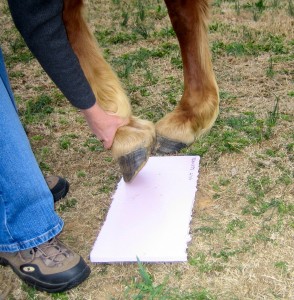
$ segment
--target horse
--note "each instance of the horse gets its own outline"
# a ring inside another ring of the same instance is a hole
[[[79,61],[83,71],[94,93],[97,102],[103,110],[129,120],[127,125],[119,128],[116,133],[111,150],[113,158],[118,161],[124,180],[129,183],[144,166],[153,151],[164,154],[171,154],[191,145],[196,139],[210,130],[216,120],[219,110],[219,92],[212,64],[208,38],[209,0],[165,0],[169,17],[179,43],[183,66],[183,75],[184,87],[182,96],[172,112],[167,114],[155,124],[149,121],[140,119],[132,114],[130,102],[116,74],[103,57],[97,41],[84,18],[84,5],[83,0],[64,0],[63,18],[69,41]]]

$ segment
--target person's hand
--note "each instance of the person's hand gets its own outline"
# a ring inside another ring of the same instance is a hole
[[[106,112],[99,107],[96,102],[91,108],[81,110],[81,111],[85,118],[89,126],[92,131],[103,144],[106,149],[111,148],[115,134],[118,128],[125,125],[129,124],[129,119],[124,119],[120,117]]]

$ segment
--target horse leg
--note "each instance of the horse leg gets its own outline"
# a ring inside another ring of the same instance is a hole
[[[147,161],[153,146],[155,138],[155,129],[153,123],[132,116],[131,107],[127,96],[121,85],[117,76],[109,65],[105,60],[94,37],[83,18],[83,0],[64,0],[63,20],[67,31],[68,38],[73,49],[78,58],[84,73],[94,93],[96,100],[102,109],[108,112],[130,120],[129,125],[121,127],[117,130],[111,150],[113,158],[117,160],[120,166],[125,181],[130,181],[137,174]]]
[[[179,42],[183,64],[184,86],[183,96],[173,112],[169,113],[156,124],[157,142],[157,152],[170,153],[175,152],[193,143],[195,139],[209,130],[212,126],[218,114],[218,105],[219,101],[218,88],[215,78],[212,66],[207,35],[207,26],[209,6],[208,5],[208,0],[165,0],[171,22]]]

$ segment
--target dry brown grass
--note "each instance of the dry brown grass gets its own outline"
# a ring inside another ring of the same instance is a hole
[[[258,120],[266,120],[273,109],[275,102],[279,98],[279,117],[269,138],[254,142],[237,152],[222,151],[217,140],[211,143],[209,149],[202,157],[198,188],[191,226],[192,239],[188,248],[189,261],[185,263],[148,264],[144,266],[153,277],[155,286],[162,283],[166,292],[152,298],[146,291],[145,297],[135,299],[169,299],[168,292],[177,299],[294,299],[294,280],[293,165],[293,128],[294,99],[293,70],[294,19],[289,14],[287,8],[288,1],[278,1],[280,8],[271,8],[272,1],[263,1],[269,7],[263,11],[257,21],[253,20],[252,10],[243,7],[248,1],[242,0],[240,14],[235,10],[233,1],[216,1],[212,9],[211,24],[220,24],[225,29],[211,30],[210,37],[212,50],[219,41],[225,44],[243,41],[244,33],[256,34],[256,42],[261,41],[269,34],[281,36],[288,53],[275,53],[271,51],[257,51],[256,55],[240,54],[231,54],[222,49],[213,55],[214,66],[222,97],[219,121],[225,122],[229,118],[253,112]],[[72,183],[68,197],[56,206],[66,225],[60,238],[87,259],[99,231],[104,221],[111,202],[111,196],[120,177],[118,166],[111,160],[110,151],[92,151],[84,143],[93,137],[78,112],[67,103],[34,59],[29,62],[9,60],[14,54],[10,45],[19,37],[12,24],[6,4],[0,3],[1,45],[7,59],[11,83],[18,102],[19,108],[35,153],[45,173],[60,174]],[[131,295],[139,295],[138,284],[143,281],[138,272],[138,264],[90,264],[92,271],[90,278],[78,287],[62,295],[52,296],[25,288],[9,268],[0,267],[0,296],[9,299],[132,299]],[[148,69],[157,81],[146,80],[146,69],[135,68],[127,78],[122,78],[130,96],[135,112],[151,119],[156,119],[172,109],[173,105],[168,95],[179,99],[181,91],[181,69],[174,66],[170,60],[178,52],[172,51],[167,56],[148,58]],[[89,0],[89,20],[92,29],[101,32],[106,29],[116,32],[132,32],[132,25],[125,29],[120,25],[122,19],[118,4],[107,0]],[[115,60],[127,53],[134,53],[141,48],[155,49],[166,43],[176,44],[175,37],[160,37],[152,35],[145,40],[138,35],[138,41],[114,44],[105,41],[103,48],[108,59],[119,72],[124,68]],[[35,99],[42,94],[51,96],[54,112],[30,123],[25,117],[26,103],[31,99]],[[151,33],[170,26],[167,16],[161,11],[162,17],[155,19],[157,9],[151,9],[146,12],[145,26],[152,26]],[[130,5],[129,24],[134,24],[135,4],[131,1],[125,1]],[[220,134],[229,128],[227,124],[218,123],[212,131]],[[274,203],[258,215],[254,215],[253,210],[259,211],[274,199],[281,202],[280,206]],[[270,56],[273,60],[273,76],[268,75]],[[257,195],[260,191],[264,194],[251,204],[249,198]],[[196,298],[196,292],[204,289],[206,296]],[[183,153],[195,154],[195,145]],[[65,140],[71,143],[63,148],[59,143]],[[145,94],[133,86],[143,88],[149,93]],[[150,6],[156,7],[156,1],[149,1]],[[16,50],[18,57],[25,48]],[[253,5],[258,1],[250,1]],[[35,136],[42,136],[41,140]]]

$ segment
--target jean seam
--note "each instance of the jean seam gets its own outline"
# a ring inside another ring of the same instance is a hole
[[[12,252],[16,252],[21,251],[19,246],[24,246],[27,244],[33,244],[35,240],[41,239],[45,236],[48,235],[53,232],[60,229],[59,233],[61,232],[63,226],[62,221],[60,222],[48,231],[45,233],[39,236],[32,239],[21,242],[11,244],[7,245],[0,244],[0,248],[7,248],[5,249],[11,248],[9,249],[15,248],[17,248],[20,249]],[[24,248],[29,249],[34,247],[36,246],[33,246]],[[47,242],[45,241],[40,244]],[[55,236],[59,234],[57,233],[57,234]],[[1,252],[3,251],[1,250],[0,250]],[[2,252],[7,252],[5,251],[4,251]],[[48,241],[50,238],[47,240]]]
[[[14,240],[13,236],[11,234],[9,229],[7,225],[7,218],[6,207],[4,199],[2,195],[0,195],[0,199],[2,200],[4,208],[4,224],[8,234],[11,239]]]
[[[48,231],[45,233],[41,235],[39,235],[39,236],[29,240],[27,240],[24,242],[20,242],[19,244],[21,245],[33,242],[38,239],[40,239],[45,236],[49,234],[47,233],[54,231],[56,228],[57,230],[59,226],[60,228],[60,223],[59,223],[56,225]]]

